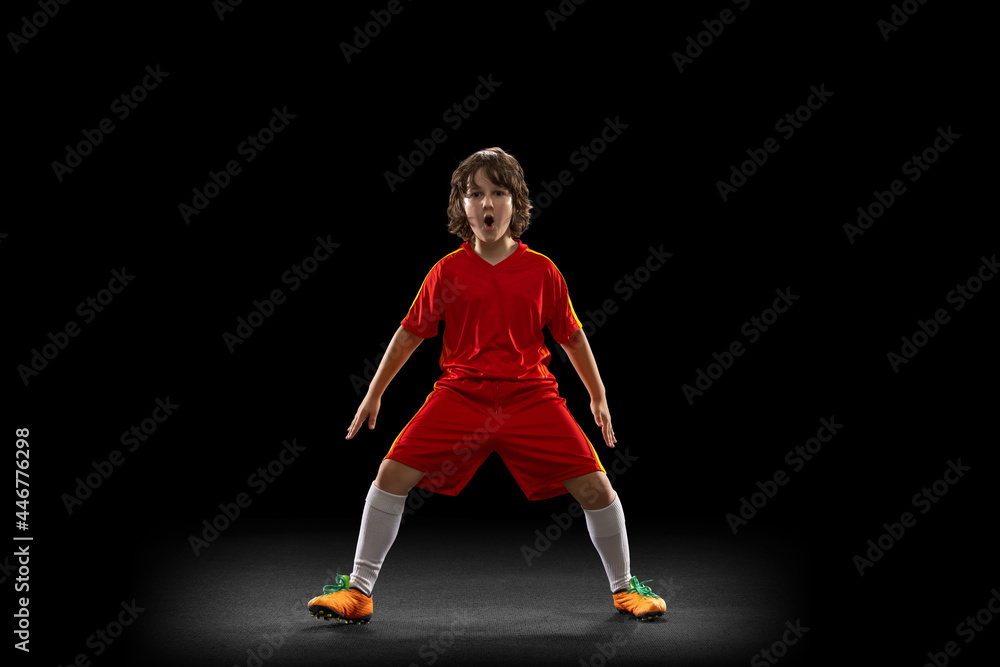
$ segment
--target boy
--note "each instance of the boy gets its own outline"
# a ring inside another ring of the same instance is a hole
[[[496,450],[529,500],[541,500],[569,492],[583,506],[591,539],[603,561],[617,611],[643,620],[664,615],[665,602],[630,573],[627,535],[621,505],[590,442],[567,409],[548,366],[551,354],[544,344],[542,326],[547,326],[554,339],[563,347],[591,397],[590,409],[608,447],[616,445],[603,384],[591,350],[573,308],[561,273],[549,259],[518,240],[529,225],[530,204],[521,166],[513,157],[497,147],[471,154],[452,174],[448,229],[466,242],[434,265],[392,340],[345,437],[351,440],[367,418],[369,429],[374,429],[383,391],[422,340],[436,335],[440,319],[446,322],[440,365],[444,372],[418,412],[399,433],[382,462],[366,499],[353,570],[307,604],[311,616],[340,622],[366,623],[373,617],[372,588],[399,527],[407,495],[413,486],[456,496],[491,452]]]

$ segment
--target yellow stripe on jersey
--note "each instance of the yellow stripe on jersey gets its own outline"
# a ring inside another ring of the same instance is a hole
[[[582,329],[582,322],[578,317],[572,304],[571,298],[570,298],[567,289],[567,301],[574,319],[577,325]]]
[[[560,276],[563,280],[564,284],[567,284],[567,301],[574,319],[579,327],[582,329],[582,322],[578,317],[573,306],[571,299],[568,292],[568,286],[563,275],[553,261],[545,255],[539,252],[529,249],[525,249],[527,253],[532,253],[541,257],[550,262]]]
[[[463,248],[461,246],[459,249],[452,252],[443,257],[435,263],[427,273],[421,283],[421,289],[419,287],[416,295],[407,312],[409,312],[412,308],[419,296],[424,283],[425,283],[428,275],[443,261],[449,257],[457,253],[462,252]]]

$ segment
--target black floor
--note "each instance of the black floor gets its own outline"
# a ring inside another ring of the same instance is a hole
[[[448,665],[510,664],[543,665],[747,664],[757,652],[781,638],[786,622],[809,618],[809,599],[796,550],[780,538],[738,545],[695,532],[637,529],[630,535],[633,571],[668,602],[664,619],[641,623],[615,613],[604,570],[580,520],[528,565],[520,547],[535,538],[533,525],[470,529],[464,526],[404,525],[376,585],[374,620],[363,627],[313,621],[305,604],[339,573],[350,573],[356,537],[355,531],[261,527],[241,535],[225,534],[199,557],[179,542],[145,559],[136,593],[147,609],[122,651],[138,664],[205,665]],[[809,654],[808,634],[787,652],[786,665]]]

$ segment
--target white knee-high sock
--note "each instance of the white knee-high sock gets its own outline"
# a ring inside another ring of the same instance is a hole
[[[378,489],[373,483],[366,498],[357,545],[353,571],[350,577],[352,587],[356,587],[370,597],[385,557],[396,537],[404,509],[406,495],[394,495]]]
[[[615,499],[608,507],[598,510],[584,510],[588,529],[593,543],[603,562],[612,592],[628,588],[630,577],[629,549],[624,514],[617,493]]]

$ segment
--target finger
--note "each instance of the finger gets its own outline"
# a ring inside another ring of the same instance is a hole
[[[359,429],[364,420],[361,411],[359,410],[351,424],[348,430],[348,435],[347,433],[346,439],[352,439],[356,433]]]
[[[604,420],[604,435],[607,443],[609,447],[614,447],[615,442],[616,442],[610,416],[607,416]]]

